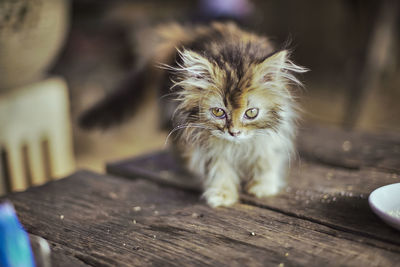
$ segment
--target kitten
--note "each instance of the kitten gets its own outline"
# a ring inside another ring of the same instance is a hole
[[[163,89],[171,87],[172,92],[165,101],[162,114],[173,121],[173,128],[170,135],[175,150],[183,161],[187,169],[203,179],[204,197],[211,207],[229,206],[238,201],[241,184],[245,183],[245,191],[257,197],[264,197],[276,194],[282,188],[291,155],[294,151],[295,121],[297,115],[295,100],[290,90],[290,85],[300,85],[299,80],[294,77],[292,73],[304,73],[306,69],[296,65],[288,59],[288,51],[284,50],[276,51],[267,38],[243,31],[234,24],[228,23],[214,23],[209,26],[199,26],[185,27],[174,24],[156,29],[158,38],[153,47],[146,42],[143,51],[148,50],[144,54],[146,65],[157,63],[169,72],[160,72],[155,69],[144,71],[154,79],[164,84]],[[87,124],[94,125],[93,120],[88,120],[90,114],[85,116]]]

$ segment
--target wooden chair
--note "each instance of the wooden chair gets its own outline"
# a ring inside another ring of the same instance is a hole
[[[21,191],[32,185],[39,185],[49,180],[64,176],[73,171],[75,167],[73,153],[71,127],[69,111],[69,102],[66,84],[63,79],[54,77],[25,87],[16,89],[6,93],[0,94],[0,147],[1,151],[0,170],[0,195],[10,191]]]

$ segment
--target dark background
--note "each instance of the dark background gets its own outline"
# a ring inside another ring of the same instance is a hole
[[[349,129],[369,131],[400,131],[400,123],[399,30],[399,6],[396,1],[364,1],[360,0],[324,1],[311,0],[305,1],[286,0],[280,1],[270,1],[252,0],[252,13],[240,19],[245,28],[268,36],[280,47],[290,41],[290,46],[293,50],[293,58],[296,63],[309,68],[310,72],[300,77],[305,86],[301,94],[303,125],[309,123],[328,124]],[[64,49],[50,72],[65,77],[70,88],[71,109],[74,126],[75,148],[78,165],[96,169],[102,169],[105,161],[134,155],[161,148],[164,144],[166,133],[159,131],[157,124],[157,97],[149,98],[132,120],[110,131],[89,133],[81,131],[76,125],[77,116],[84,110],[115,88],[128,73],[135,61],[135,48],[132,44],[133,33],[142,27],[177,20],[183,22],[203,20],[208,16],[201,12],[198,1],[169,0],[121,1],[79,0],[72,2],[70,29]]]

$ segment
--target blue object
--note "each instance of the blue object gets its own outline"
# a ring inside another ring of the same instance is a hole
[[[14,209],[11,203],[7,202],[0,204],[0,267],[35,267],[34,259],[32,251],[30,244],[28,235],[18,220]]]
[[[203,13],[211,17],[230,17],[239,19],[251,15],[253,10],[253,6],[250,0],[200,0],[200,8]]]

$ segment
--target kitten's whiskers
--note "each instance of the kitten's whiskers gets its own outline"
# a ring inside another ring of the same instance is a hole
[[[167,136],[165,141],[164,146],[166,146],[171,135],[175,132],[179,130],[190,128],[198,128],[203,129],[210,130],[211,128],[200,125],[193,124],[189,123],[191,124],[181,125],[179,125],[173,128]]]

